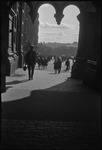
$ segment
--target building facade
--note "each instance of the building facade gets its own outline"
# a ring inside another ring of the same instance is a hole
[[[27,50],[29,50],[29,49],[28,45],[33,44],[37,46],[37,42],[38,24],[38,16],[37,19],[36,18],[35,23],[32,23],[32,21],[29,15],[29,7],[26,3],[22,3],[22,5],[17,2],[15,3],[14,3],[9,12],[9,21],[8,38],[8,52],[7,50],[8,59],[6,65],[6,75],[9,76],[13,76],[11,75],[15,74],[15,70],[18,68],[22,68],[24,60],[24,55]]]

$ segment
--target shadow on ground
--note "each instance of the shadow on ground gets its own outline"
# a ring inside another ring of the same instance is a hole
[[[12,86],[6,86],[6,91],[10,88],[12,88]]]
[[[86,88],[79,82],[75,80],[69,78],[64,82],[62,83],[47,89],[31,91],[30,96],[25,98],[7,102],[2,102],[2,134],[3,148],[6,149],[63,149],[100,149],[100,133],[101,127],[100,129],[101,117],[101,98],[99,94],[93,92]],[[68,88],[68,91],[64,91],[63,88]],[[66,81],[68,83],[66,86]]]
[[[3,102],[2,105],[2,118],[14,119],[18,119],[37,120],[54,120],[63,121],[77,121],[82,122],[80,121],[91,122],[100,122],[101,118],[101,103],[100,96],[99,96],[96,94],[88,94],[81,92],[63,92],[53,91],[35,90],[37,91],[32,91],[30,96],[25,98],[13,101],[7,102]]]
[[[91,93],[93,94],[95,92],[96,94],[96,91],[94,91],[88,87],[83,84],[82,81],[83,80],[77,80],[73,79],[70,77],[68,77],[65,81],[59,84],[53,86],[46,89],[46,91],[60,91],[64,92],[62,91],[71,92],[84,92],[85,93],[86,91],[86,94]],[[50,73],[53,75],[55,75],[55,73]]]
[[[55,72],[55,70],[54,72],[50,72],[47,74],[51,74],[55,75],[58,74],[56,75],[60,74],[57,72],[56,74]],[[66,73],[66,71],[65,70],[61,70],[61,72],[60,73]],[[67,72],[69,73],[68,70]]]
[[[50,72],[47,74],[54,75],[58,74],[57,73],[55,74],[55,72]]]
[[[19,74],[15,73],[17,74],[12,75],[12,77],[21,77],[26,75],[24,74]]]
[[[20,80],[22,81],[18,80],[15,80],[10,82],[6,82],[6,86],[7,85],[17,84],[29,81],[28,79],[24,80]]]

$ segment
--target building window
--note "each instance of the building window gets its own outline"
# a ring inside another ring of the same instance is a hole
[[[8,47],[8,52],[9,54],[12,53],[12,34],[13,30],[12,32],[13,25],[13,22],[12,21],[13,17],[9,14],[9,34]]]

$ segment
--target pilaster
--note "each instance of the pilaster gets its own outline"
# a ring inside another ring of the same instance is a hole
[[[76,60],[72,68],[72,75],[71,73],[72,78],[83,78],[83,75],[87,65],[87,59],[91,59],[93,60],[97,59],[98,55],[98,51],[97,51],[95,46],[97,39],[96,37],[97,33],[97,14],[94,12],[85,12],[87,13],[82,13],[78,15],[78,19],[80,23],[79,39],[78,50],[76,57]]]
[[[21,68],[22,68],[23,64],[23,56],[22,43],[22,16],[23,4],[21,1],[19,4],[19,8],[18,12],[19,10],[18,21],[16,22],[20,23],[18,25],[18,53],[19,57],[18,62],[18,67]]]
[[[9,9],[6,3],[2,3],[2,5],[0,9],[2,10],[0,10],[1,16],[1,41],[2,39],[1,44],[1,50],[0,48],[1,54],[1,93],[7,92],[6,91],[6,70],[8,59],[7,51],[8,47],[8,36],[9,22],[9,18],[8,13],[9,15]]]
[[[95,43],[97,42],[95,42],[97,39],[96,40],[97,36],[96,38],[97,32],[97,27],[98,23],[97,20],[97,16],[96,12],[85,12],[87,13],[83,13],[79,15],[77,16],[79,17],[77,17],[80,23],[79,39],[78,51],[77,56],[80,57],[89,58],[87,59],[95,57],[93,52],[95,51]]]

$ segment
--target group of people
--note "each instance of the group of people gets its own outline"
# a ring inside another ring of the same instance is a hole
[[[61,57],[56,56],[54,60],[54,67],[55,73],[60,73],[61,72],[61,68],[62,64],[63,61]],[[67,59],[65,60],[65,64],[66,68],[65,71],[69,71],[70,67],[70,63],[69,59]]]
[[[29,80],[32,80],[33,79],[34,71],[36,63],[38,63],[38,68],[41,69],[39,68],[44,69],[46,68],[47,69],[48,62],[51,61],[46,57],[37,56],[36,50],[34,46],[32,45],[31,44],[30,49],[25,55],[25,64],[26,64],[28,68],[28,72]],[[61,71],[62,60],[61,57],[56,56],[55,58],[54,56],[54,67],[55,73],[60,73]],[[66,68],[65,71],[69,71],[70,67],[70,64],[69,59],[66,59],[65,64]]]
[[[41,69],[47,69],[49,59],[48,61],[48,58],[40,55],[38,55],[36,61],[37,65],[38,63],[38,68]]]

